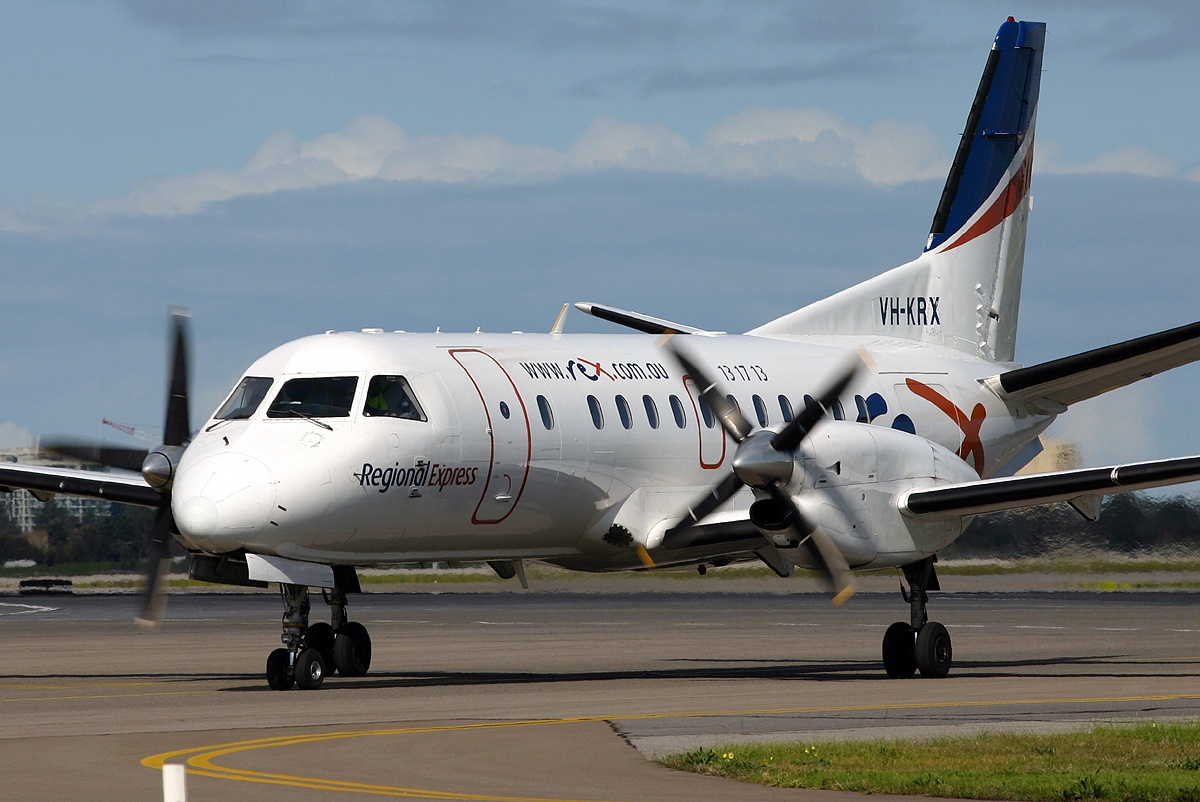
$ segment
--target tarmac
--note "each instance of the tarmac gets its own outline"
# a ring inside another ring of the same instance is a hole
[[[164,762],[187,764],[189,801],[381,798],[503,800],[849,800],[852,793],[767,788],[669,770],[652,761],[662,754],[755,741],[937,736],[977,731],[1065,729],[1105,722],[1200,716],[1200,592],[977,592],[966,578],[930,599],[931,618],[946,624],[953,638],[955,665],[946,680],[888,680],[879,657],[883,631],[909,611],[896,592],[863,592],[836,609],[822,593],[783,593],[785,581],[736,586],[690,582],[669,586],[648,578],[642,591],[635,582],[580,593],[560,589],[379,592],[351,597],[350,617],[368,626],[375,648],[366,678],[329,677],[320,691],[270,691],[262,674],[267,653],[278,644],[281,603],[274,593],[173,595],[162,627],[142,633],[131,622],[138,600],[130,595],[88,595],[41,598],[0,596],[0,774],[5,798],[28,800],[162,800],[160,768]],[[313,596],[313,621],[327,614],[318,594]]]

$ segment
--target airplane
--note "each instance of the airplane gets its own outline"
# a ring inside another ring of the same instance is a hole
[[[243,586],[278,582],[284,607],[282,645],[267,656],[266,678],[271,689],[318,689],[328,675],[363,676],[370,668],[371,640],[365,627],[348,616],[348,596],[360,592],[357,567],[422,561],[480,561],[524,585],[529,560],[591,573],[760,561],[784,578],[798,566],[823,573],[838,603],[853,593],[855,572],[901,571],[909,616],[885,630],[881,660],[889,678],[945,677],[952,666],[951,635],[928,615],[928,591],[939,590],[936,558],[978,514],[1063,501],[1095,520],[1103,495],[1200,480],[1200,456],[1019,476],[1013,475],[1040,451],[1039,435],[1073,404],[1200,358],[1200,322],[1027,367],[1014,361],[1045,24],[1007,19],[995,38],[922,253],[916,259],[736,336],[595,303],[576,303],[578,310],[634,330],[619,334],[565,333],[566,305],[549,333],[325,332],[283,344],[251,364],[226,401],[195,431],[189,424],[187,315],[175,314],[163,444],[145,451],[63,440],[51,448],[131,472],[108,473],[0,463],[0,487],[92,497],[157,509],[143,621],[160,619],[170,538],[187,547],[192,578]],[[310,588],[319,588],[330,609],[330,622],[310,622]]]

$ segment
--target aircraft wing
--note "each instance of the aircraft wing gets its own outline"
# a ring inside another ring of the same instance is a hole
[[[1051,414],[1060,413],[1072,404],[1188,363],[1200,359],[1200,321],[1191,324],[1032,366],[1014,370],[986,379],[985,383],[1003,398],[1028,405],[1036,411]]]
[[[162,500],[162,494],[148,485],[141,476],[132,474],[121,474],[9,463],[0,463],[0,490],[26,489],[41,497],[46,494],[58,493],[142,506],[157,507]]]
[[[1178,458],[1086,469],[975,481],[931,488],[905,491],[897,497],[897,506],[905,517],[943,519],[1067,501],[1089,519],[1098,516],[1098,499],[1105,495],[1200,480],[1200,455]]]
[[[721,335],[727,332],[709,331],[632,311],[617,308],[595,303],[580,302],[574,304],[575,308],[592,316],[649,334],[684,334]]]

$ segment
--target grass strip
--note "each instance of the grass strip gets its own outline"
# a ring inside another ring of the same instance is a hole
[[[975,799],[1044,801],[1109,800],[1128,802],[1200,802],[1200,723],[1150,723],[1129,726],[1107,725],[1088,730],[1056,734],[988,734],[917,741],[879,740],[858,742],[754,744],[695,750],[660,760],[668,767],[780,787]]]

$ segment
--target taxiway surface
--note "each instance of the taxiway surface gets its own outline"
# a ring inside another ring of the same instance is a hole
[[[575,593],[550,592],[442,593],[371,593],[351,599],[351,617],[368,626],[375,647],[370,676],[361,679],[329,678],[319,692],[270,692],[262,675],[266,655],[278,643],[280,604],[275,594],[171,596],[167,620],[158,632],[141,633],[129,622],[137,602],[132,596],[0,597],[0,774],[4,799],[161,800],[161,761],[188,763],[189,800],[324,800],[369,795],[438,799],[609,800],[818,799],[832,794],[766,789],[666,770],[645,757],[691,748],[771,738],[803,739],[946,734],[967,729],[1056,728],[1085,722],[1200,715],[1200,593],[943,593],[931,601],[931,616],[948,627],[954,640],[955,666],[946,680],[887,680],[879,659],[885,627],[908,614],[897,594],[861,593],[837,609],[821,594],[691,592]],[[327,611],[314,595],[314,621]]]

